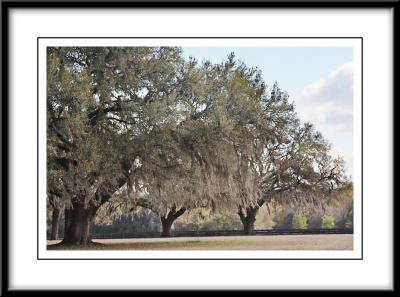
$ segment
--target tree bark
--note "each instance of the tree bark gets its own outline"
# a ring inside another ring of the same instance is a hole
[[[119,178],[116,184],[109,183],[103,185],[97,189],[94,200],[98,202],[96,205],[91,202],[86,206],[80,201],[84,201],[84,199],[76,200],[72,201],[72,208],[68,209],[65,209],[65,219],[64,238],[61,244],[76,245],[86,245],[93,242],[91,240],[90,228],[93,223],[98,208],[105,203],[112,197],[112,193],[119,188],[126,182],[126,178]]]
[[[161,217],[162,229],[161,237],[170,237],[171,235],[171,228],[174,221],[175,220],[169,220],[166,218]]]
[[[58,240],[59,234],[59,221],[61,213],[61,210],[58,208],[53,207],[52,220],[52,226],[51,239],[54,240]]]
[[[251,235],[254,234],[254,227],[255,217],[254,220],[249,220],[245,222],[243,222],[244,229],[244,233],[247,235]]]
[[[244,234],[246,235],[250,235],[254,233],[254,224],[256,220],[256,217],[259,207],[247,207],[246,210],[246,214],[244,213],[242,208],[239,208],[239,212],[238,213],[240,217],[241,221],[243,225]]]
[[[84,207],[83,203],[73,202],[73,207],[70,209],[65,209],[65,225],[64,238],[62,242],[63,244],[76,245],[86,245],[91,242],[90,229],[97,211],[98,207],[90,206]]]
[[[162,229],[161,237],[170,237],[171,235],[171,228],[175,220],[183,214],[186,210],[184,207],[180,208],[177,212],[176,209],[176,207],[173,207],[167,214],[165,217],[161,217]]]

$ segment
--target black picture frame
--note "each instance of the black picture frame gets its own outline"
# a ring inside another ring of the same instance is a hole
[[[2,153],[1,166],[2,164],[2,179],[1,183],[2,193],[2,198],[1,211],[2,215],[1,224],[1,243],[2,265],[1,274],[2,278],[1,289],[2,295],[9,295],[13,294],[9,287],[9,265],[8,261],[9,253],[9,217],[10,181],[8,177],[10,170],[10,166],[8,161],[10,153],[9,141],[10,137],[9,124],[10,123],[9,112],[10,105],[9,98],[9,67],[8,62],[10,54],[9,49],[9,31],[10,27],[9,20],[9,15],[11,9],[55,8],[59,9],[64,8],[79,8],[83,9],[92,8],[160,8],[164,9],[173,8],[209,8],[218,9],[235,8],[239,9],[252,8],[294,8],[298,9],[307,8],[354,8],[358,9],[371,8],[394,8],[393,19],[393,55],[394,67],[393,78],[395,82],[398,75],[398,60],[396,56],[398,48],[398,32],[396,28],[398,21],[399,1],[392,0],[386,1],[287,1],[280,1],[251,1],[247,2],[239,1],[127,1],[36,1],[29,2],[21,1],[1,1],[1,8],[2,38],[2,48],[1,52],[2,60],[1,64],[2,72],[1,88],[2,92],[1,113]],[[397,85],[394,82],[393,98],[398,94]],[[395,267],[393,267],[393,284],[395,284]],[[395,238],[395,224],[393,224],[393,239]],[[393,127],[393,140],[395,136],[395,130]],[[392,174],[395,181],[395,169]],[[395,250],[395,245],[393,240],[393,252]],[[396,157],[394,154],[393,160],[395,164]],[[395,207],[393,209],[393,218],[395,213]],[[396,106],[396,99],[392,103]],[[395,108],[393,108],[393,115],[395,115]],[[395,186],[393,192],[395,198]],[[19,292],[30,292],[25,290]]]

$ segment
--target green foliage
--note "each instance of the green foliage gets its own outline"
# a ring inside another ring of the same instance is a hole
[[[212,214],[208,211],[201,209],[199,213],[185,214],[174,223],[174,230],[181,231],[186,231],[209,230],[215,231],[218,230],[241,230],[241,223],[239,219],[235,216],[230,216],[222,214]]]
[[[295,229],[307,229],[308,225],[307,224],[307,217],[301,212],[296,212],[293,216],[292,223],[292,227]]]
[[[180,50],[176,48],[142,47],[121,48],[115,47],[64,47],[58,48],[49,47],[47,58],[47,110],[48,192],[61,197],[68,202],[73,200],[88,205],[98,206],[102,204],[126,182],[126,171],[130,169],[135,156],[145,153],[147,136],[162,120],[167,126],[173,116],[168,114],[167,102],[171,101],[166,94],[177,85],[176,78],[176,71],[182,61],[180,57]]]
[[[240,228],[240,223],[238,220],[234,220],[231,218],[221,215],[213,215],[215,216],[211,216],[204,221],[200,226],[199,230],[234,230]]]
[[[335,227],[335,220],[333,216],[329,215],[324,215],[322,218],[322,226],[320,226],[324,229],[331,229]]]

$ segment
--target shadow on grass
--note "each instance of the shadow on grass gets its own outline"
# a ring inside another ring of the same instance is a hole
[[[47,249],[50,250],[62,250],[81,249],[97,249],[102,247],[106,245],[103,243],[91,241],[85,245],[71,244],[67,244],[62,241],[60,242],[55,244],[47,245]]]
[[[113,243],[98,243],[87,245],[88,246],[75,245],[55,244],[46,246],[48,250],[219,250],[235,250],[239,249],[243,250],[250,249],[259,249],[261,250],[270,247],[286,245],[297,245],[302,243],[290,241],[284,242],[253,241],[249,240],[188,240],[186,241],[177,241],[143,242]]]

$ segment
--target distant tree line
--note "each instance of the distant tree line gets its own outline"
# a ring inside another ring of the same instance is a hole
[[[255,229],[320,229],[343,228],[353,228],[353,193],[352,186],[350,183],[346,188],[341,189],[340,193],[327,205],[325,210],[318,208],[311,207],[300,209],[294,205],[289,205],[281,206],[276,209],[272,210],[265,207],[261,208],[256,217]],[[162,228],[160,218],[154,213],[148,209],[144,208],[140,208],[136,211],[131,213],[125,213],[120,216],[114,216],[110,217],[108,222],[101,220],[92,226],[92,232],[95,234],[101,234],[104,236],[115,234],[152,233],[157,232],[161,232]],[[201,209],[201,210],[183,214],[174,224],[172,229],[176,231],[206,231],[229,230],[242,230],[242,224],[238,216],[234,214],[214,213]],[[49,206],[48,211],[47,233],[50,238],[54,238],[52,233],[52,208]],[[63,221],[61,216],[59,227],[59,233],[61,238],[63,237],[64,227]]]

